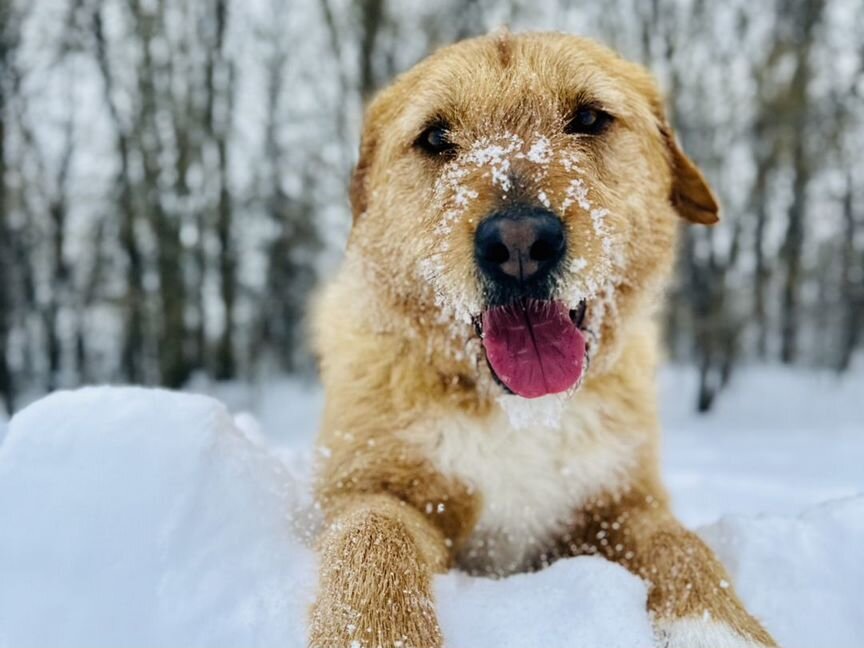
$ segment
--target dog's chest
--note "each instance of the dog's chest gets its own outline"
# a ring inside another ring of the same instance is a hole
[[[477,524],[458,556],[459,565],[470,572],[502,575],[526,570],[552,547],[573,522],[574,514],[592,498],[622,488],[635,465],[636,445],[603,429],[603,417],[586,408],[577,413],[565,413],[557,426],[536,426],[515,427],[503,413],[481,421],[457,416],[439,422],[429,436],[428,457],[442,474],[464,481],[478,496],[482,507]]]

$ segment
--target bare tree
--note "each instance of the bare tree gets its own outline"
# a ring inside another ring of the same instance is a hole
[[[282,43],[282,29],[277,29],[267,34],[273,51],[267,63],[267,106],[264,145],[264,159],[266,167],[265,191],[267,195],[265,208],[276,234],[268,245],[265,289],[260,308],[260,338],[253,341],[256,356],[266,349],[275,353],[281,369],[295,372],[302,366],[302,322],[307,299],[315,281],[315,274],[312,262],[320,251],[321,244],[313,215],[313,208],[308,198],[314,189],[315,181],[311,174],[304,174],[301,196],[288,195],[281,184],[288,168],[286,151],[280,140],[280,109],[290,51]]]
[[[848,171],[843,199],[844,236],[842,242],[840,287],[845,303],[845,307],[842,312],[840,344],[837,368],[841,373],[849,369],[854,352],[861,341],[864,324],[864,251],[856,249],[856,234],[862,222],[861,214],[857,213],[857,206],[852,172]]]
[[[223,327],[216,354],[215,374],[220,380],[235,377],[237,370],[235,343],[235,312],[237,288],[236,270],[237,266],[236,252],[233,237],[232,210],[232,199],[230,190],[228,141],[231,118],[234,71],[233,64],[225,55],[225,39],[228,16],[227,0],[214,0],[212,21],[208,26],[208,52],[206,78],[207,105],[206,110],[206,130],[216,149],[218,162],[218,195],[215,224],[216,237],[219,248],[218,268],[220,292],[223,310]]]
[[[360,35],[358,84],[361,97],[368,98],[376,90],[380,83],[375,71],[374,62],[375,64],[376,43],[382,24],[385,18],[385,5],[384,0],[363,0],[355,4],[355,8],[358,14],[359,31]]]
[[[9,344],[12,324],[13,308],[11,267],[12,249],[11,241],[13,234],[9,216],[6,180],[6,132],[8,96],[11,89],[10,72],[15,45],[15,27],[13,23],[11,0],[0,0],[0,396],[10,411],[15,407],[15,385],[9,361]]]
[[[69,176],[70,166],[74,152],[73,119],[70,115],[65,125],[65,129],[63,151],[48,209],[51,226],[50,272],[51,282],[43,314],[46,339],[47,372],[46,391],[52,391],[58,387],[59,374],[61,369],[62,339],[59,327],[59,317],[69,298],[71,292],[68,284],[69,271],[65,256],[65,247],[69,202]]]
[[[798,353],[800,290],[803,282],[802,269],[802,255],[805,237],[805,220],[807,209],[808,192],[812,171],[812,163],[807,146],[808,121],[810,116],[809,95],[812,72],[811,54],[816,30],[824,9],[824,0],[799,0],[791,4],[794,9],[787,14],[792,20],[791,29],[794,41],[798,46],[798,54],[788,96],[790,116],[791,162],[793,175],[792,200],[787,213],[787,225],[781,252],[786,271],[783,283],[781,333],[781,360],[785,363],[791,363],[796,360]]]
[[[160,114],[168,104],[168,95],[157,87],[157,78],[170,79],[170,70],[164,65],[157,66],[152,55],[155,38],[164,31],[164,4],[148,10],[137,0],[130,3],[136,33],[142,54],[138,80],[138,90],[140,98],[139,137],[138,149],[141,155],[144,176],[143,203],[152,223],[156,244],[156,264],[159,282],[158,337],[157,341],[159,380],[161,384],[171,387],[179,387],[188,379],[189,371],[187,356],[187,332],[185,320],[186,288],[182,269],[184,261],[180,235],[180,225],[178,216],[169,212],[164,205],[160,179],[162,174],[160,160],[165,148],[158,125]]]
[[[756,329],[756,355],[762,359],[767,358],[769,329],[768,312],[768,292],[771,270],[766,250],[766,232],[769,222],[770,182],[780,163],[781,145],[781,129],[776,116],[782,113],[782,103],[771,91],[770,76],[775,73],[777,64],[788,48],[788,43],[776,33],[773,44],[764,64],[755,64],[753,73],[757,89],[757,114],[752,127],[752,134],[755,144],[753,151],[755,174],[747,211],[753,217],[753,252],[755,261],[753,295],[753,318]]]
[[[124,332],[121,355],[121,370],[125,379],[131,382],[142,382],[145,377],[142,356],[144,348],[144,298],[143,274],[144,266],[137,231],[137,216],[134,201],[131,165],[132,145],[129,128],[121,116],[115,96],[115,82],[103,25],[102,6],[98,5],[93,10],[92,22],[97,62],[101,73],[106,105],[111,116],[115,132],[115,141],[119,162],[116,186],[116,198],[120,223],[120,244],[126,258],[126,283],[123,308],[124,314]]]

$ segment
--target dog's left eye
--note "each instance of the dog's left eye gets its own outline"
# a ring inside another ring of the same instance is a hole
[[[580,107],[573,115],[566,125],[564,129],[566,133],[571,134],[597,135],[603,132],[609,126],[613,119],[611,115],[602,110],[592,107]]]
[[[449,131],[446,125],[440,124],[435,124],[425,129],[415,143],[420,149],[429,154],[434,155],[440,155],[449,153],[455,150],[455,144],[450,141],[449,136]]]

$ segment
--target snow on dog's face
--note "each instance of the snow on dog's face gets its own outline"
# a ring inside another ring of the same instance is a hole
[[[465,331],[477,330],[491,372],[505,389],[528,398],[569,391],[580,384],[591,357],[593,371],[602,371],[614,360],[628,334],[651,317],[673,260],[677,216],[705,224],[717,221],[717,205],[701,174],[678,147],[665,119],[660,98],[648,72],[590,41],[560,34],[498,35],[466,41],[444,49],[413,68],[377,97],[368,110],[359,161],[351,187],[354,221],[349,253],[360,255],[390,302],[423,327],[449,327],[455,344],[464,344]]]

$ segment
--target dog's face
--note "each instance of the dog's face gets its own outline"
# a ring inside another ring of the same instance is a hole
[[[368,110],[360,158],[350,189],[355,219],[348,250],[362,257],[390,304],[418,320],[478,331],[490,370],[506,389],[528,398],[574,389],[581,381],[591,355],[593,372],[613,361],[625,337],[651,317],[673,260],[678,217],[705,224],[717,221],[717,205],[701,174],[677,146],[664,117],[661,101],[649,73],[593,42],[561,34],[499,35],[462,42],[438,52],[409,71],[376,98]]]

